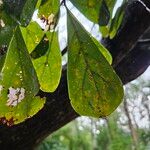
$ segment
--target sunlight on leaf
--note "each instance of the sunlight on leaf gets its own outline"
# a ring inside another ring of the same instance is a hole
[[[106,59],[109,63],[110,64],[112,64],[112,57],[108,50],[99,42],[94,38],[92,36],[92,39],[96,45],[97,47]]]
[[[76,8],[80,10],[78,11],[81,11],[87,18],[95,23],[98,23],[99,17],[99,12],[102,0],[70,0],[75,7],[78,7]]]
[[[39,85],[35,70],[34,69],[29,55],[24,42],[21,32],[19,27],[17,27],[14,32],[14,34],[9,45],[7,53],[3,64],[0,69],[0,88],[0,116],[1,120],[3,119],[7,125],[11,126],[11,125],[19,123],[25,120],[26,119],[31,117],[39,111],[43,106],[45,102],[45,100],[34,96],[39,92]]]
[[[31,22],[26,28],[22,27],[21,30],[26,46],[29,52],[30,54],[40,42],[42,38],[44,35],[43,31],[42,30],[39,25],[35,22]]]
[[[59,0],[41,0],[41,4],[39,8],[39,16],[42,16],[43,15],[48,18],[48,16],[52,14],[56,15],[57,11],[58,13],[59,7]]]
[[[62,67],[61,62],[61,54],[58,41],[58,36],[56,32],[46,32],[47,40],[49,40],[49,46],[47,47],[48,49],[45,55],[43,55],[43,56],[33,60],[34,67],[35,67],[40,84],[41,89],[46,92],[54,92],[56,89],[59,83],[61,75],[61,71]],[[39,51],[40,53],[40,48]]]
[[[109,32],[110,36],[110,39],[112,39],[116,34],[122,22],[122,21],[124,14],[124,9],[126,5],[126,1],[124,1],[124,3],[118,8],[116,13],[114,17],[111,22],[110,31],[109,30],[110,34]]]

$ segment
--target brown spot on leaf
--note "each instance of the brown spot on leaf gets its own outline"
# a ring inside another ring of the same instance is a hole
[[[12,118],[8,120],[4,117],[0,118],[0,123],[5,124],[10,127],[14,125],[14,119]]]
[[[11,127],[12,126],[14,125],[14,119],[12,118],[8,121],[7,122],[7,126]]]

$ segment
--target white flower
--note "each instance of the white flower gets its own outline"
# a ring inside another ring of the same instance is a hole
[[[17,106],[18,104],[19,103],[24,99],[25,95],[25,89],[23,88],[19,88],[15,89],[11,87],[9,89],[8,99],[9,98],[7,101],[7,104],[5,105],[10,106]]]

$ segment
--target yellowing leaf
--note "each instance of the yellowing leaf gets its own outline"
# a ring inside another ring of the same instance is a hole
[[[22,27],[21,30],[26,46],[29,52],[30,54],[40,42],[42,38],[44,35],[43,31],[42,30],[39,25],[35,22],[31,22],[27,27]]]
[[[42,0],[41,2],[41,6],[39,8],[39,16],[43,16],[43,15],[48,18],[48,16],[52,14],[56,15],[56,14],[59,9],[59,0]]]
[[[67,73],[68,79],[68,87],[70,100],[72,105],[76,112],[81,115],[97,117],[104,117],[108,115],[114,111],[121,102],[123,97],[123,87],[121,82],[119,78],[114,71],[99,49],[103,47],[97,47],[97,45],[83,27],[71,13],[68,9],[68,67]]]
[[[36,70],[37,74],[40,84],[41,89],[46,92],[54,92],[56,89],[59,83],[61,75],[61,71],[62,67],[61,62],[61,54],[58,41],[58,37],[56,32],[49,32],[46,34],[49,41],[49,46],[47,47],[48,49],[45,55],[42,56],[34,60],[33,59],[34,66]],[[39,50],[40,52],[40,49]]]
[[[19,27],[17,27],[14,32],[14,34],[9,45],[7,53],[2,68],[1,66],[0,75],[0,116],[1,120],[3,120],[8,124],[6,125],[11,125],[19,123],[30,117],[31,117],[40,110],[43,106],[46,100],[35,97],[35,96],[39,90],[39,85],[35,70],[34,69],[29,55],[27,50]]]

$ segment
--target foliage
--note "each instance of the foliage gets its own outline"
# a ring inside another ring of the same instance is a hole
[[[109,119],[111,123],[110,124],[110,129],[106,123],[97,125],[97,131],[99,131],[97,134],[92,130],[94,128],[88,124],[88,127],[82,124],[81,124],[79,120],[76,120],[54,133],[43,141],[37,148],[37,150],[49,150],[49,149],[53,150],[57,149],[62,150],[74,150],[78,147],[79,150],[93,150],[91,149],[100,150],[105,150],[103,149],[110,150],[125,150],[132,149],[132,138],[129,132],[123,130],[113,119],[115,115],[114,113]],[[142,142],[146,140],[145,139],[141,139],[140,138],[141,142],[139,142],[139,150],[143,150],[149,144],[146,144]],[[148,134],[143,130],[142,129],[139,133],[143,134],[145,136]],[[94,133],[94,138],[93,136]]]
[[[129,150],[134,148],[133,138],[131,134],[131,131],[129,127],[129,123],[126,118],[123,103],[121,104],[117,110],[113,113],[106,119],[93,119],[83,117],[79,118],[65,126],[51,135],[42,142],[37,149],[40,150],[49,150],[47,149],[55,150],[54,146],[61,150],[65,149],[68,150],[73,149],[71,150],[76,150],[77,146],[81,150],[105,150],[103,149],[110,150]],[[144,105],[149,104],[149,100],[145,103],[141,103],[138,108],[137,106],[139,102],[136,101],[136,103],[131,105],[128,104],[128,110],[131,110],[131,108],[136,108],[136,117],[133,110],[131,114],[132,118],[133,127],[138,136],[138,142],[135,149],[140,150],[148,150],[150,143],[150,133],[149,118],[146,118],[149,116],[149,112],[146,113],[146,110],[144,109],[146,114],[143,116],[149,121],[141,121],[142,120],[140,115],[143,115],[137,113],[137,110],[140,111]],[[150,89],[149,84],[150,82],[145,81],[144,78],[139,78],[133,82],[126,85],[125,96],[127,98],[127,102],[135,101],[135,99],[138,99],[138,96],[143,96],[147,93],[147,99],[150,94],[150,90],[144,90],[146,86]],[[139,122],[136,124],[135,120],[137,119],[138,117]],[[142,122],[142,125],[145,124],[145,126],[140,126],[141,122]],[[44,147],[45,144],[48,147]]]
[[[12,0],[14,1],[4,0],[0,2],[0,49],[2,53],[0,59],[1,72],[0,85],[1,88],[0,103],[1,108],[0,113],[1,122],[10,125],[16,124],[21,122],[37,113],[44,105],[45,101],[37,97],[36,96],[40,88],[43,92],[54,92],[58,87],[61,76],[62,68],[61,51],[59,45],[57,28],[59,25],[60,11],[60,7],[65,7],[67,11],[68,44],[68,56],[67,73],[69,97],[70,97],[71,103],[76,112],[83,115],[98,117],[106,116],[113,112],[121,102],[123,97],[123,89],[121,81],[111,66],[112,58],[110,53],[95,39],[88,33],[69,7],[69,2],[64,0],[59,5],[59,0]],[[102,31],[103,36],[110,36],[110,38],[114,37],[121,23],[123,15],[123,10],[127,0],[124,0],[121,6],[117,10],[114,16],[113,15],[116,0],[98,0],[87,0],[79,1],[81,0],[70,0],[77,8],[80,11],[89,19],[95,23],[99,23],[100,30]],[[38,9],[38,15],[45,24],[45,29],[42,29],[37,23],[32,21],[32,16],[36,9]],[[22,71],[22,76],[18,73]]]
[[[111,67],[107,61],[100,52],[101,52],[96,45],[89,35],[78,22],[70,12],[68,12],[68,39],[69,37],[68,44],[68,80],[69,92],[71,103],[73,107],[79,114],[92,116],[97,117],[103,117],[109,115],[120,103],[123,96],[123,91],[122,86],[118,78]],[[105,56],[108,60],[107,54]],[[115,102],[113,101],[115,98]]]

